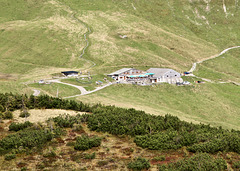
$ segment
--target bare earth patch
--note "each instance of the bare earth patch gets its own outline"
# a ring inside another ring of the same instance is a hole
[[[37,109],[33,109],[28,111],[30,114],[30,115],[27,119],[19,117],[20,111],[20,110],[15,111],[13,112],[14,118],[17,122],[22,122],[29,121],[33,123],[42,122],[43,122],[52,117],[54,117],[58,116],[62,114],[66,114],[73,115],[82,114],[82,112],[78,112],[70,110],[54,109],[43,109],[45,110]]]

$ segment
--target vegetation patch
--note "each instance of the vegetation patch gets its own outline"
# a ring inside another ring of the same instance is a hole
[[[15,150],[16,152],[21,152],[21,150],[19,151],[19,147],[21,147],[25,149],[30,149],[34,147],[40,147],[53,138],[53,134],[48,130],[26,130],[24,131],[18,132],[14,134],[11,134],[4,138],[0,140],[0,153],[4,153],[8,151]]]
[[[8,161],[16,158],[16,154],[6,154],[4,157],[4,159]]]
[[[76,150],[79,150],[84,151],[90,149],[94,147],[98,147],[102,144],[101,143],[102,138],[96,136],[92,137],[91,137],[84,135],[80,137],[77,137],[76,142],[74,146],[75,151]]]
[[[11,123],[11,125],[9,127],[9,131],[16,131],[16,132],[27,128],[33,126],[33,123],[32,123],[28,121],[27,121],[23,123]]]
[[[72,128],[75,123],[80,123],[81,121],[81,117],[82,119],[81,115],[72,116],[68,114],[64,114],[53,118],[51,118],[47,121],[51,121],[51,120],[58,126],[62,128]]]
[[[30,114],[27,110],[23,110],[20,114],[19,117],[24,118],[26,118],[30,116]]]
[[[227,169],[227,165],[226,161],[221,158],[214,158],[208,154],[206,153],[200,153],[188,158],[184,159],[174,163],[172,163],[168,165],[159,165],[158,171],[173,170],[183,171],[187,170],[192,171],[198,170],[203,171],[222,170],[226,170]]]
[[[136,171],[140,171],[146,169],[148,170],[150,168],[150,164],[149,161],[144,158],[139,157],[135,159],[133,159],[135,160],[127,164],[129,165],[127,166],[128,168],[129,169]]]

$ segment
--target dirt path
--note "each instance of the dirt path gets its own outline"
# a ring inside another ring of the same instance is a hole
[[[207,82],[215,82],[213,81],[212,80],[200,77],[194,75],[193,72],[196,70],[197,64],[201,63],[208,60],[216,58],[224,54],[230,50],[238,48],[240,48],[240,46],[233,46],[235,47],[231,47],[224,50],[220,53],[216,55],[211,56],[195,63],[194,62],[192,67],[188,72],[192,73],[188,75],[191,76],[193,76],[197,78],[199,78]],[[237,85],[240,85],[240,83],[235,82],[231,82]],[[220,83],[230,83],[228,82],[217,82]]]
[[[84,34],[84,39],[86,43],[86,45],[83,49],[82,52],[79,57],[80,58],[92,64],[91,66],[85,69],[85,71],[86,71],[91,68],[97,65],[96,64],[96,63],[90,60],[88,60],[82,57],[86,54],[85,53],[86,49],[88,48],[90,44],[88,38],[89,36],[92,32],[89,26],[87,26],[87,24],[80,20],[76,17],[75,18],[75,14],[73,14],[72,17],[73,19],[77,21],[77,22],[82,24],[86,27],[88,31]],[[70,10],[71,10],[71,9],[69,6]]]
[[[115,83],[113,83],[109,82],[109,83],[100,87],[98,87],[94,90],[90,91],[87,91],[84,93],[77,95],[65,97],[62,98],[64,99],[71,98],[80,96],[90,94],[94,92],[98,91],[111,85]]]
[[[81,95],[83,95],[87,93],[87,91],[84,87],[75,85],[73,84],[62,82],[57,79],[55,80],[49,80],[49,82],[62,84],[74,87],[78,89],[81,93]]]
[[[33,96],[39,96],[39,95],[41,91],[39,90],[33,89],[34,93],[33,92]]]
[[[220,53],[216,55],[214,55],[210,57],[204,59],[195,63],[194,62],[192,68],[187,72],[192,72],[196,70],[197,63],[198,64],[208,60],[216,58],[224,54],[230,50],[238,48],[240,48],[240,46],[233,46],[235,47],[231,47],[224,50]]]
[[[84,87],[75,85],[73,84],[62,82],[60,80],[56,79],[54,80],[48,80],[48,82],[55,83],[63,84],[66,85],[74,87],[78,89],[81,93],[82,94],[72,95],[74,96],[62,97],[65,98],[69,98],[76,97],[84,95],[90,94],[92,93],[100,90],[113,84],[115,84],[110,82],[109,83],[104,85],[100,87],[98,87],[94,90],[90,91],[87,91]]]

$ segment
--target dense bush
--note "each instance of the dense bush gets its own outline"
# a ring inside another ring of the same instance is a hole
[[[166,157],[164,156],[156,156],[158,157],[154,157],[153,160],[156,161],[162,161],[166,160]]]
[[[8,161],[16,158],[16,154],[6,154],[4,157],[4,159]]]
[[[91,108],[86,104],[81,103],[83,102],[77,102],[73,100],[63,100],[59,98],[51,97],[47,95],[43,95],[39,96],[36,97],[32,95],[29,97],[26,95],[20,95],[9,93],[4,94],[0,93],[0,105],[4,106],[3,107],[4,112],[6,108],[10,111],[13,111],[25,107],[29,109],[39,108],[40,109],[67,109],[78,111],[87,112],[91,112]]]
[[[233,163],[233,168],[238,169],[240,169],[240,161],[236,161],[238,162]]]
[[[79,114],[75,116],[71,116],[68,114],[63,114],[65,115],[61,115],[50,119],[48,120],[53,120],[55,124],[62,128],[68,128],[73,127],[74,124],[77,123],[81,122],[81,115]]]
[[[84,155],[84,159],[95,159],[96,155],[95,151],[94,153],[90,154],[86,154]]]
[[[3,119],[13,119],[13,113],[11,111],[7,111],[3,113]]]
[[[26,110],[25,110],[21,112],[19,116],[19,117],[26,118],[24,117],[29,117],[30,115],[30,113]]]
[[[2,111],[12,111],[26,108],[31,109],[35,108],[46,109],[69,109],[84,112],[92,112],[92,114],[87,114],[79,116],[60,116],[53,119],[56,125],[63,127],[73,127],[74,124],[79,124],[81,122],[87,122],[88,126],[91,130],[111,133],[117,135],[130,135],[135,137],[135,141],[139,146],[150,149],[176,149],[184,146],[188,146],[188,150],[194,152],[205,152],[214,153],[220,151],[236,152],[240,154],[240,131],[233,131],[224,130],[221,128],[215,128],[208,125],[187,123],[178,119],[177,117],[168,115],[162,116],[149,115],[142,111],[138,111],[134,109],[128,109],[118,108],[114,106],[105,106],[98,104],[92,106],[71,100],[65,100],[44,95],[36,97],[32,96],[28,97],[26,95],[0,94],[0,103]],[[54,135],[59,136],[63,130],[57,128]],[[8,118],[12,118],[10,114]],[[2,117],[6,116],[4,113]]]
[[[88,127],[92,130],[106,132],[108,132],[112,134],[119,135],[125,134],[134,136],[137,135],[153,134],[153,133],[168,129],[178,129],[179,125],[181,121],[176,117],[168,115],[164,117],[160,116],[149,115],[142,111],[138,111],[134,109],[127,109],[119,108],[111,106],[99,106],[93,109],[93,111],[94,115],[89,115],[87,122],[88,123]]]
[[[5,110],[4,106],[2,105],[0,105],[0,112],[4,112]]]
[[[136,171],[140,171],[145,169],[149,169],[150,168],[150,164],[149,161],[144,158],[138,157],[140,158],[133,159],[135,160],[127,164],[129,165],[127,166],[128,168],[129,169]]]
[[[55,151],[51,150],[43,154],[43,157],[49,158],[48,157],[50,158],[51,157],[56,157],[57,155]]]
[[[81,131],[83,129],[82,125],[78,124],[74,124],[72,130],[75,131]]]
[[[165,132],[154,134],[156,135],[150,135],[136,136],[135,140],[134,141],[137,145],[141,147],[146,148],[153,150],[159,150],[176,149],[180,148],[183,146],[190,145],[196,142],[196,136],[194,133],[190,133],[186,132],[179,133],[176,131],[170,131],[170,130]]]
[[[215,135],[215,138],[214,138],[209,141],[203,142],[204,143],[195,144],[189,147],[188,150],[192,152],[200,152],[215,153],[219,151],[227,151],[240,153],[240,139],[239,135],[240,134],[227,132],[228,133],[224,133]]]
[[[2,150],[6,150],[17,149],[21,146],[24,148],[29,148],[38,147],[44,144],[48,141],[50,141],[53,137],[52,133],[50,131],[46,130],[24,130],[26,131],[21,131],[14,134],[9,135],[6,137],[0,140],[0,147]]]
[[[27,121],[23,123],[11,123],[11,125],[9,127],[9,131],[17,131],[22,130],[29,127],[33,126],[33,123],[32,123],[28,121]]]
[[[82,150],[82,151],[90,149],[93,147],[97,147],[101,145],[101,138],[96,136],[92,137],[89,137],[84,135],[80,137],[77,137],[75,145],[74,144],[74,149],[78,150]]]
[[[215,159],[208,154],[206,153],[199,153],[194,156],[187,159],[184,159],[179,161],[175,163],[172,163],[168,165],[159,165],[159,171],[171,170],[182,171],[187,171],[185,170],[192,171],[196,171],[196,170],[200,171],[204,171],[221,170],[225,170],[227,169],[227,165],[226,161],[220,158]]]

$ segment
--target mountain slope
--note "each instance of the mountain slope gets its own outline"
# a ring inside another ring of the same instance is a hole
[[[123,67],[133,67],[146,70],[150,67],[162,67],[171,68],[181,72],[189,70],[193,63],[217,54],[229,47],[240,45],[239,1],[195,0],[185,0],[181,1],[167,0],[162,1],[156,0],[150,1],[134,0],[93,0],[89,1],[83,0],[30,0],[26,1],[16,0],[1,0],[0,15],[0,92],[18,92],[32,94],[32,89],[27,84],[37,80],[49,78],[64,70],[88,71],[92,74],[107,74]],[[89,96],[77,98],[89,102],[94,102],[109,103],[127,107],[136,107],[157,114],[164,114],[169,113],[177,115],[186,120],[197,121],[238,129],[239,119],[236,113],[239,113],[239,100],[235,97],[239,91],[239,87],[231,84],[217,84],[194,85],[190,88],[185,87],[180,90],[176,87],[161,86],[151,89],[151,87],[145,88],[125,86],[115,86]],[[194,74],[201,77],[210,79],[217,82],[239,82],[239,49],[235,49],[218,58],[198,64],[197,69]],[[88,31],[88,26],[92,32],[86,37],[90,44],[82,58],[78,58],[82,53],[82,49],[87,46],[83,35]],[[225,115],[229,116],[223,123],[219,123]],[[85,70],[93,65],[91,61],[97,64],[89,70]],[[198,79],[183,78],[192,82]],[[127,35],[126,39],[119,38],[122,35]],[[56,86],[54,90],[50,90],[46,93],[55,92]],[[183,101],[190,101],[188,106]],[[159,98],[167,100],[163,103]],[[208,109],[215,105],[212,110]],[[140,90],[144,94],[138,93]],[[224,109],[219,111],[219,107]]]

